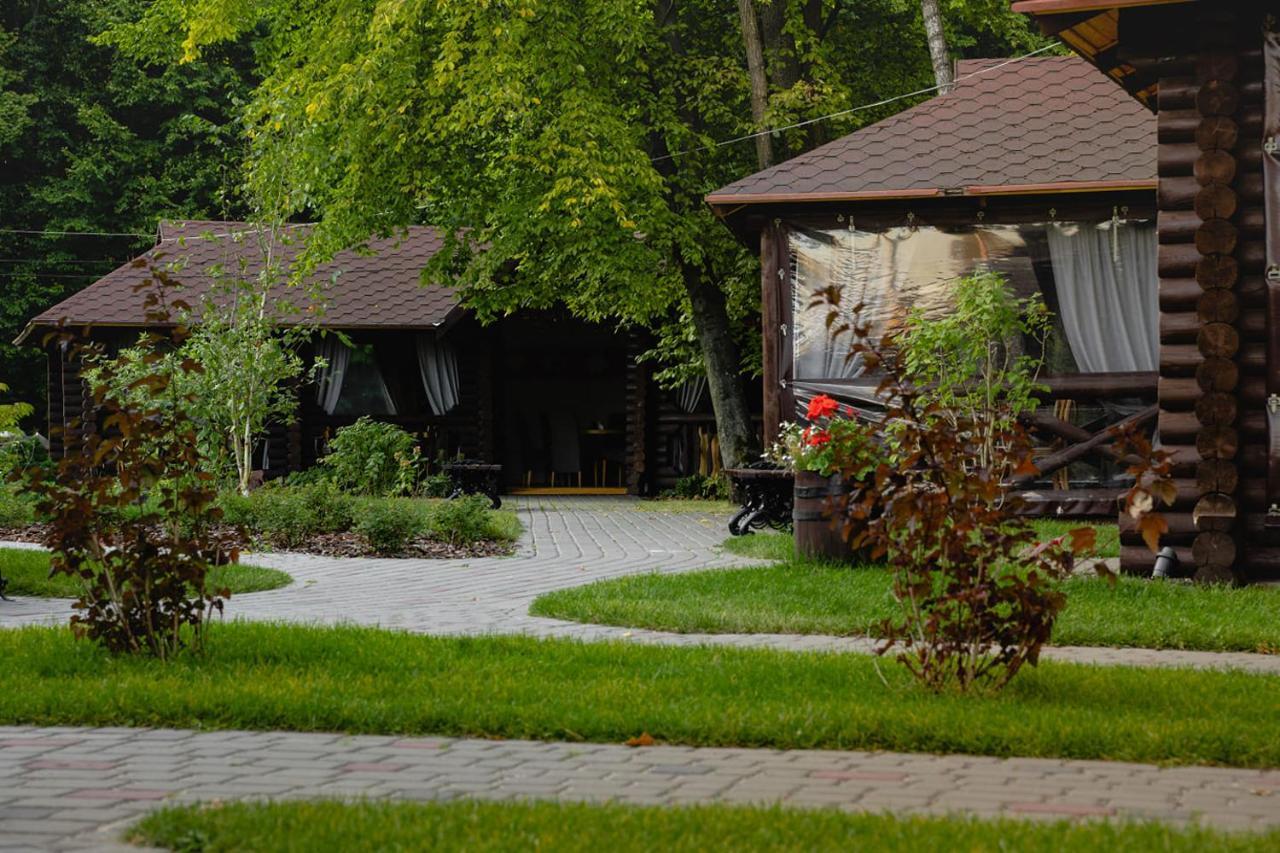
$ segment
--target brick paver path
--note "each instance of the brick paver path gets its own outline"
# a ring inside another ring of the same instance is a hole
[[[640,511],[632,500],[612,498],[527,498],[514,501],[526,529],[514,557],[452,560],[332,559],[293,554],[253,555],[252,562],[287,570],[296,581],[284,589],[233,597],[226,610],[230,617],[285,620],[325,624],[347,622],[437,634],[517,633],[588,640],[623,639],[634,642],[689,645],[706,644],[765,647],[787,650],[870,652],[875,643],[864,638],[759,634],[683,634],[576,623],[530,616],[527,608],[539,594],[598,580],[646,572],[668,573],[751,564],[749,560],[719,553],[717,546],[725,540],[727,517],[711,514]],[[1045,650],[1044,658],[1089,663],[1232,668],[1280,675],[1280,655],[1059,647]],[[29,598],[0,604],[0,627],[61,622],[70,614],[68,601]]]
[[[1197,767],[1175,768],[1101,762],[856,752],[670,747],[629,748],[613,745],[267,732],[200,732],[169,730],[0,727],[0,846],[24,844],[36,849],[106,849],[131,820],[160,804],[245,798],[367,797],[406,800],[445,800],[461,797],[614,801],[638,804],[743,803],[994,817],[1196,820],[1225,829],[1259,829],[1280,826],[1280,772]]]

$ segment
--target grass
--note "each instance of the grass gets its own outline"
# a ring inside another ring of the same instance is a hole
[[[24,549],[0,549],[0,575],[8,581],[7,594],[24,596],[70,598],[80,595],[79,580],[65,575],[49,576],[50,557],[47,551]],[[281,570],[239,564],[215,567],[209,572],[208,580],[212,588],[229,588],[233,595],[280,588],[292,582],[291,576]]]
[[[128,834],[133,842],[177,850],[199,850],[207,852],[322,850],[363,851],[406,850],[503,851],[529,849],[568,851],[663,851],[748,850],[777,851],[1017,851],[1053,853],[1060,851],[1177,852],[1274,850],[1280,848],[1280,834],[1230,834],[1198,828],[1176,829],[1162,824],[1053,823],[841,813],[833,810],[805,811],[755,807],[707,806],[669,808],[529,802],[376,803],[323,800],[311,802],[251,803],[167,808],[143,818]]]
[[[1119,533],[1117,524],[1039,519],[1031,522],[1040,539],[1051,539],[1083,526],[1094,527],[1096,534],[1095,557],[1114,558],[1119,556]],[[732,537],[723,544],[725,550],[739,555],[763,559],[791,561],[794,556],[793,536],[764,533],[738,537]]]
[[[750,556],[784,561],[771,566],[662,575],[655,574],[627,577],[549,593],[537,599],[531,607],[532,614],[575,621],[690,633],[780,633],[850,635],[874,634],[873,625],[896,613],[890,572],[877,566],[852,569],[794,559],[790,535],[760,535],[730,540],[726,548]],[[1263,587],[1238,588],[1157,582],[1123,576],[1113,585],[1094,577],[1075,577],[1063,583],[1069,602],[1055,625],[1051,642],[1058,645],[1121,646],[1219,651],[1280,652],[1280,591]]]
[[[634,502],[634,507],[641,511],[661,513],[683,514],[687,513],[700,514],[713,514],[731,516],[740,509],[739,505],[727,500],[676,498],[652,498]]]
[[[143,658],[113,657],[61,628],[27,628],[0,632],[0,724],[162,727],[444,735],[618,743],[647,732],[658,741],[691,745],[890,750],[1262,767],[1280,767],[1280,678],[1232,672],[1045,664],[1023,672],[998,696],[935,694],[920,689],[897,664],[861,655],[541,640],[524,637],[433,637],[365,628],[325,628],[238,622],[211,626],[205,656],[183,656],[166,664]]]

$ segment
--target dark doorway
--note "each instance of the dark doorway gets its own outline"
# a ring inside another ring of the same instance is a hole
[[[554,314],[534,314],[504,320],[495,331],[498,343],[496,385],[501,460],[508,490],[572,492],[624,491],[625,485],[627,340],[610,328]]]

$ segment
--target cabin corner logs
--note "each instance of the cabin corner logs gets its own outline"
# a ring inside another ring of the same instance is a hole
[[[1174,454],[1177,502],[1163,510],[1170,527],[1161,544],[1174,546],[1181,566],[1193,568],[1197,580],[1234,581],[1280,573],[1280,383],[1280,293],[1268,254],[1269,232],[1276,229],[1273,175],[1264,179],[1264,149],[1274,152],[1274,128],[1267,130],[1267,116],[1276,111],[1275,55],[1265,59],[1263,14],[1255,8],[1188,6],[1182,30],[1195,40],[1173,56],[1166,41],[1156,54],[1153,43],[1143,60],[1160,64],[1158,104],[1158,193],[1160,346],[1158,431],[1162,445]],[[1122,570],[1133,573],[1149,573],[1153,557],[1128,519],[1121,518]]]

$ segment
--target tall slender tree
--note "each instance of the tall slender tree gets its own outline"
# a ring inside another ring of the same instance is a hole
[[[954,84],[954,71],[943,25],[942,16],[938,0],[921,0],[922,15],[935,79],[940,94],[947,94]]]

